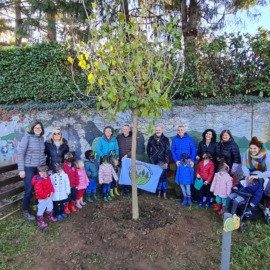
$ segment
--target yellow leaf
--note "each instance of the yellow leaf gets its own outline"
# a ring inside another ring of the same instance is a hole
[[[88,76],[88,80],[91,84],[92,83],[95,81],[95,77],[94,74],[90,73]]]
[[[85,53],[85,55],[84,55],[87,61],[89,58],[89,53]]]
[[[74,61],[74,59],[73,58],[69,56],[67,59],[72,65]]]
[[[114,60],[112,60],[112,65],[115,66],[116,65],[116,61]]]
[[[86,69],[86,61],[84,60],[80,60],[82,61],[79,61],[78,65],[83,69]]]
[[[104,84],[104,82],[102,77],[101,76],[98,80],[99,83],[102,87]]]
[[[99,63],[96,61],[95,60],[94,65],[97,69]]]
[[[78,58],[78,60],[82,61],[84,59],[83,55],[80,55],[76,58]]]
[[[80,53],[82,50],[80,46],[78,44],[77,49]]]
[[[96,3],[92,3],[92,8],[96,9],[95,8],[97,7]]]

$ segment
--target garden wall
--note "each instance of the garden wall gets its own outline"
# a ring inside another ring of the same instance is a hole
[[[62,128],[64,136],[68,141],[71,150],[76,151],[76,158],[84,158],[84,151],[92,148],[95,149],[98,138],[102,135],[103,130],[106,125],[110,125],[116,129],[116,133],[118,133],[122,125],[127,123],[131,124],[131,113],[119,113],[115,121],[110,123],[108,122],[106,114],[102,114],[93,109],[82,109],[66,110],[57,110],[31,111],[25,112],[0,110],[0,166],[17,162],[17,148],[20,140],[29,127],[34,120],[41,120],[44,124],[46,133],[44,137],[48,137],[54,127],[59,126]],[[163,126],[165,135],[172,138],[176,135],[176,130],[178,125],[184,125],[187,131],[194,139],[197,144],[201,139],[201,133],[207,128],[213,128],[218,134],[224,129],[230,129],[242,152],[246,149],[251,136],[256,136],[267,144],[270,150],[270,103],[264,102],[251,105],[228,105],[218,106],[214,105],[200,106],[175,106],[171,109],[163,113],[162,117],[156,120],[156,124]],[[149,120],[140,118],[138,127],[139,131],[138,138],[138,153],[142,159],[143,157],[145,146],[149,137],[147,131]]]

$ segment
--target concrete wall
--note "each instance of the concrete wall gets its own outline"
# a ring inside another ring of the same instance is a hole
[[[94,110],[50,110],[46,111],[30,111],[27,113],[22,113],[18,111],[0,111],[0,166],[8,164],[16,163],[17,157],[17,149],[19,142],[34,120],[38,120],[42,121],[45,127],[45,139],[49,136],[54,126],[61,126],[64,136],[69,141],[70,149],[76,151],[76,158],[84,158],[84,151],[95,147],[98,139],[101,135],[105,126],[110,125],[116,129],[116,135],[124,124],[133,122],[132,121],[130,112],[124,113],[119,113],[114,122],[108,122],[107,118],[107,114],[102,114]],[[201,133],[207,128],[213,128],[219,134],[224,129],[230,129],[242,152],[248,146],[248,142],[252,136],[256,136],[270,147],[270,103],[261,103],[254,105],[233,105],[219,106],[209,105],[205,107],[200,106],[174,107],[168,111],[164,111],[162,117],[156,120],[156,124],[163,125],[165,135],[171,138],[176,135],[176,130],[178,125],[185,125],[188,133],[194,138],[197,144],[201,139]],[[149,119],[139,119],[139,123],[138,127],[139,131],[138,140],[139,146],[138,153],[142,155],[149,136],[147,133]]]

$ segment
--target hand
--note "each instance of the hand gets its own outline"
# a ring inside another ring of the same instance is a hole
[[[168,163],[164,163],[163,168],[165,171],[168,167]]]
[[[198,156],[196,156],[196,160],[199,160],[201,158]]]
[[[194,162],[192,161],[190,161],[190,166],[193,167],[194,167]]]
[[[177,161],[176,164],[178,167],[180,163],[180,161]]]
[[[236,187],[235,185],[232,189],[235,191],[239,190],[238,189],[237,185]]]
[[[25,178],[25,171],[20,171],[19,174],[20,178]]]
[[[124,155],[122,158],[122,159],[127,158],[127,155]]]
[[[255,207],[255,204],[251,203],[250,204],[250,205],[252,208]]]
[[[208,185],[209,183],[206,181],[204,181],[204,185]]]
[[[197,173],[197,178],[201,178],[202,177],[198,174]]]

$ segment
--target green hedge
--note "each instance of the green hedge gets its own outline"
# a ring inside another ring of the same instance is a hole
[[[21,48],[15,47],[0,50],[0,94],[0,104],[11,104],[29,102],[46,103],[46,102],[50,103],[64,100],[71,101],[75,99],[75,94],[79,92],[73,81],[67,60],[68,52],[59,43],[49,42]],[[87,80],[84,74],[76,71],[75,80],[80,90],[85,91]]]

